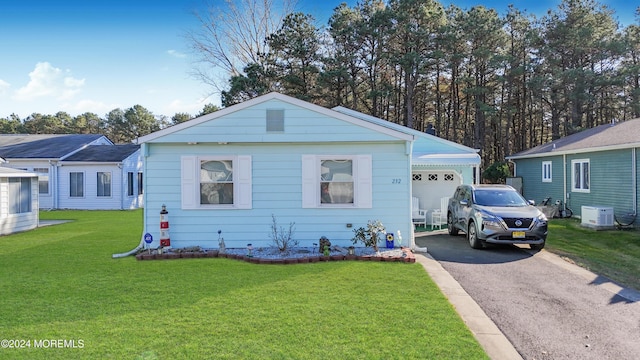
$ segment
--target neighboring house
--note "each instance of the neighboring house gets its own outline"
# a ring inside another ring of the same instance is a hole
[[[59,208],[72,209],[104,210],[111,209],[134,209],[142,206],[142,175],[143,161],[140,155],[140,146],[136,144],[125,144],[123,145],[95,145],[89,146],[63,159],[58,170],[59,185]]]
[[[142,177],[139,173],[142,167],[139,149],[130,154],[134,148],[130,145],[114,145],[105,135],[93,134],[22,134],[18,135],[6,134],[0,136],[0,156],[6,161],[2,166],[30,171],[39,175],[39,208],[44,209],[59,209],[63,208],[80,209],[128,209],[137,207],[142,203],[141,182]],[[100,147],[97,155],[86,149],[102,145],[106,147]],[[108,180],[112,181],[110,189],[106,189],[105,184]],[[125,189],[125,196],[121,196],[121,189]],[[134,179],[128,178],[130,171]],[[103,189],[98,189],[98,181]],[[103,180],[97,180],[101,175]],[[127,191],[133,188],[133,193]],[[70,169],[74,169],[72,175]]]
[[[640,143],[640,118],[627,121],[597,126],[507,157],[515,166],[514,176],[522,178],[523,193],[527,199],[534,199],[537,203],[550,196],[551,202],[562,201],[570,208],[575,216],[581,217],[581,206],[613,208],[616,220],[621,224],[640,223],[636,220],[640,180],[640,161],[637,154]]]
[[[287,232],[290,223],[295,223],[294,238],[303,246],[313,246],[323,235],[340,246],[350,246],[354,228],[365,227],[369,220],[380,220],[390,233],[402,232],[404,246],[413,246],[411,214],[412,171],[452,174],[456,183],[473,181],[473,166],[465,168],[464,163],[477,154],[471,149],[391,123],[342,108],[328,109],[277,93],[270,93],[139,138],[144,158],[144,218],[143,233],[150,233],[154,240],[150,246],[159,247],[160,227],[160,212],[164,204],[169,214],[169,232],[172,247],[201,246],[205,248],[218,248],[218,230],[227,247],[271,246],[272,219]],[[435,186],[431,197],[438,199],[444,195]],[[451,166],[443,165],[445,160],[451,160]],[[421,155],[413,159],[414,149]]]
[[[39,220],[38,203],[38,177],[36,174],[21,170],[13,169],[4,167],[0,167],[0,235],[4,235],[36,228]]]

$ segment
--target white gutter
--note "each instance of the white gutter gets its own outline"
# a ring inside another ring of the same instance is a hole
[[[567,204],[568,193],[567,190],[567,171],[566,164],[567,166],[566,158],[566,154],[563,154],[563,207],[566,212]]]

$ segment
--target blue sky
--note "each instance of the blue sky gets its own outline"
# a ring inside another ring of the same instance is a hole
[[[211,89],[189,75],[193,60],[183,35],[200,24],[192,12],[205,10],[204,0],[80,0],[0,0],[0,118],[15,113],[23,118],[33,113],[52,114],[64,110],[73,116],[86,112],[92,112],[102,116],[116,108],[126,109],[138,103],[155,114],[171,117],[179,111],[195,115],[208,103],[219,104],[219,94],[210,95]],[[514,3],[518,9],[542,16],[548,8],[556,8],[560,0],[517,1],[483,0],[470,1],[442,0],[443,5],[453,3],[464,9],[479,4],[504,12],[509,3]],[[313,14],[318,20],[319,25],[325,25],[328,17],[341,0],[299,0],[299,11]],[[600,2],[613,8],[621,23],[628,24],[634,22],[634,2],[627,0],[603,0]],[[352,6],[357,1],[347,0]],[[215,3],[221,0],[208,0]]]

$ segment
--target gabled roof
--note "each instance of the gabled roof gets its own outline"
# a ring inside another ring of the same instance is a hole
[[[138,138],[138,143],[150,142],[159,138],[202,123],[219,118],[244,109],[272,100],[278,100],[287,103],[312,111],[351,123],[389,135],[400,139],[409,141],[414,140],[414,135],[406,128],[402,129],[385,126],[369,121],[366,119],[349,115],[282,94],[274,92],[272,92],[220,110],[161,130]]]
[[[7,159],[16,158],[24,159],[31,158],[58,159],[79,149],[99,139],[104,137],[104,135],[96,134],[22,134],[18,135],[8,134],[4,134],[0,136],[0,157]]]
[[[140,149],[140,145],[134,144],[125,144],[123,145],[97,145],[89,146],[63,159],[64,162],[121,162]]]
[[[512,155],[507,157],[507,159],[514,159],[578,153],[631,148],[640,147],[640,118],[619,122],[597,126],[535,147]]]

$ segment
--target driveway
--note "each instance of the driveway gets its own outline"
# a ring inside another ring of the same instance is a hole
[[[504,334],[524,359],[640,359],[640,293],[620,287],[606,279],[576,266],[544,250],[539,252],[515,246],[493,246],[483,250],[470,249],[464,235],[452,237],[444,232],[416,237],[416,246],[427,247],[429,253],[460,284]]]

